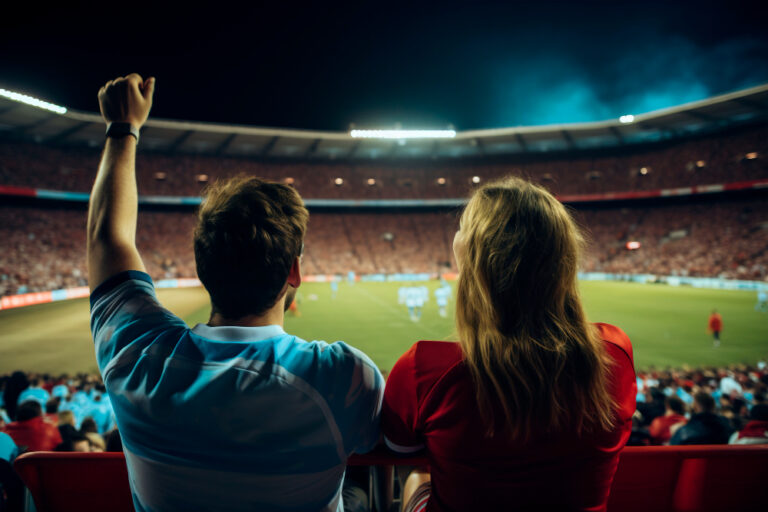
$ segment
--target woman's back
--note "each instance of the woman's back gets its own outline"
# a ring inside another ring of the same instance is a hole
[[[459,343],[423,341],[414,345],[395,365],[387,382],[382,419],[382,428],[389,447],[402,452],[425,448],[430,461],[432,492],[427,510],[479,510],[485,508],[497,510],[538,509],[551,505],[559,509],[604,510],[620,450],[628,439],[635,406],[636,385],[630,341],[620,329],[606,324],[597,324],[607,354],[612,361],[608,383],[609,393],[617,406],[614,429],[578,435],[575,428],[567,428],[557,432],[532,431],[528,440],[515,439],[503,430],[487,436],[487,425],[479,411],[473,382]]]

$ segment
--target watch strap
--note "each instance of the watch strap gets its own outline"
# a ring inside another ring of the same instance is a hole
[[[137,145],[140,137],[139,129],[126,122],[111,122],[107,124],[106,137],[113,137],[117,138],[132,135],[136,140]]]

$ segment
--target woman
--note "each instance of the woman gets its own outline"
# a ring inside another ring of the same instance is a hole
[[[578,259],[582,241],[577,227],[563,206],[543,188],[513,177],[481,187],[473,194],[463,214],[453,245],[459,273],[455,319],[460,343],[419,341],[398,360],[387,381],[381,424],[388,447],[405,454],[425,448],[432,473],[414,472],[405,485],[405,510],[510,510],[527,509],[604,510],[620,451],[628,439],[635,406],[636,385],[630,341],[620,329],[607,324],[588,324],[580,301],[577,282]]]

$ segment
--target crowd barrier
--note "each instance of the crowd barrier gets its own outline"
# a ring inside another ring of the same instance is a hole
[[[668,512],[763,511],[768,501],[768,445],[747,446],[702,446],[626,447],[621,454],[608,505],[609,512]],[[14,467],[33,496],[38,512],[91,511],[133,511],[125,461],[123,453],[91,453],[34,452],[21,455],[15,460]],[[410,466],[428,466],[428,460],[422,456],[398,457],[382,447],[369,454],[351,456],[349,465],[377,467]],[[370,480],[369,497],[378,493],[373,488],[387,479]],[[510,509],[514,509],[514,497],[510,496]],[[380,503],[376,510],[386,510]]]

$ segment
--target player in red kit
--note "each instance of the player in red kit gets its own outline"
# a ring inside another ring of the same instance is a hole
[[[710,315],[708,324],[710,332],[712,333],[714,340],[714,347],[720,347],[720,333],[722,329],[723,324],[721,315],[716,311],[718,310],[713,310],[711,315]]]

